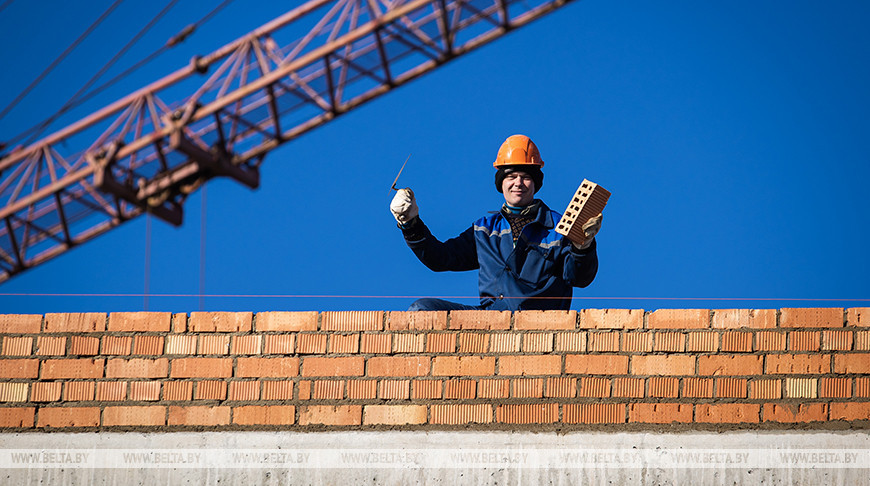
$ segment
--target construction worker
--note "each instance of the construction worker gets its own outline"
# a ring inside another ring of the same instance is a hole
[[[601,227],[601,214],[588,220],[582,227],[587,238],[580,247],[553,229],[562,216],[533,196],[543,185],[542,161],[538,148],[526,135],[513,135],[503,142],[493,165],[496,169],[495,184],[497,191],[503,195],[505,202],[497,213],[482,217],[457,237],[442,242],[435,238],[421,219],[413,191],[408,188],[398,190],[391,203],[390,208],[408,245],[423,264],[433,271],[463,271],[479,269],[480,306],[471,306],[430,298],[418,299],[408,310],[452,310],[475,309],[500,310],[566,310],[570,308],[573,287],[586,287],[593,281],[598,269],[595,235]]]

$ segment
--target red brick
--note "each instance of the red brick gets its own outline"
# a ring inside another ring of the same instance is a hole
[[[458,334],[458,344],[460,353],[470,353],[479,354],[486,353],[489,348],[489,333],[463,332]]]
[[[713,310],[712,323],[712,328],[717,329],[737,329],[742,328],[765,329],[771,329],[776,327],[776,309],[717,309]]]
[[[855,333],[855,338],[854,349],[857,351],[870,351],[870,331],[860,331]]]
[[[775,374],[789,374],[787,373],[813,374],[830,373],[830,368],[831,360],[829,355],[803,355],[785,354],[783,355],[767,355],[766,360],[765,372]]]
[[[647,329],[704,329],[710,327],[710,311],[707,309],[660,309],[648,314]]]
[[[796,423],[799,422],[818,422],[827,421],[828,411],[828,405],[823,403],[797,404],[779,404],[765,403],[763,409],[764,422]]]
[[[381,354],[390,354],[392,347],[391,334],[375,334],[363,333],[360,338],[360,353]]]
[[[169,414],[168,425],[183,426],[211,426],[226,425],[230,423],[231,408],[226,406],[169,406]]]
[[[192,399],[193,382],[187,381],[173,381],[164,383],[163,400],[170,401],[188,401]]]
[[[502,356],[498,358],[499,370],[498,375],[557,375],[561,374],[561,356],[557,355],[523,355],[521,356]]]
[[[577,378],[561,377],[554,377],[546,379],[546,388],[544,396],[550,398],[572,398],[577,396]]]
[[[44,328],[43,332],[48,333],[70,332],[74,333],[91,332],[104,332],[106,329],[106,313],[65,313],[63,314],[46,314],[44,321]]]
[[[95,383],[90,381],[76,381],[72,382],[66,382],[64,386],[64,401],[89,401],[94,400],[95,392]],[[158,389],[159,391],[159,383],[157,383]]]
[[[585,309],[580,312],[580,318],[579,327],[582,329],[641,329],[643,326],[644,311],[637,309]]]
[[[696,416],[695,421],[699,423],[759,423],[760,405],[756,404],[734,403],[727,403],[725,404],[700,404],[696,405]]]
[[[311,394],[312,382],[307,380],[302,380],[298,382],[298,400],[311,400]]]
[[[329,353],[344,354],[359,353],[360,335],[357,333],[344,335],[338,334],[331,334],[329,337]]]
[[[252,330],[252,318],[253,314],[250,312],[192,312],[188,321],[187,327],[190,332],[224,332],[228,333],[249,332]]]
[[[623,333],[622,337],[623,341],[622,346],[623,351],[635,353],[651,352],[653,348],[653,333],[644,331],[634,332]]]
[[[682,396],[689,398],[712,398],[713,394],[714,380],[707,378],[683,378],[683,387]]]
[[[834,372],[840,374],[844,373],[851,374],[870,374],[870,353],[850,353],[848,354],[836,354],[834,357]],[[822,373],[828,372],[825,369]],[[828,358],[824,354],[823,358]],[[821,360],[825,363],[828,361]]]
[[[177,358],[172,360],[171,372],[170,377],[175,378],[210,377],[223,378],[231,377],[233,372],[232,368],[233,364],[232,358]],[[258,358],[239,358],[239,367],[241,368],[242,359],[260,359]]]
[[[105,359],[50,359],[42,362],[42,366],[41,379],[72,379],[99,378],[103,377],[103,373],[105,365]],[[11,361],[27,361],[25,360],[8,360]]]
[[[447,405],[437,404],[431,406],[431,418],[430,423],[441,425],[459,425],[473,423],[491,423],[493,419],[493,413],[492,406],[488,404],[453,404]]]
[[[344,398],[344,380],[315,380],[313,383],[311,398],[316,399],[324,399],[339,400]]]
[[[730,378],[716,378],[716,396],[719,398],[747,398],[748,383],[746,379]]]
[[[262,400],[291,400],[293,397],[293,382],[288,380],[286,381],[263,381]]]
[[[823,398],[850,398],[852,395],[852,379],[848,378],[820,378],[820,392],[819,396]]]
[[[171,335],[167,337],[166,346],[166,355],[188,355],[196,353],[197,337],[194,335]]]
[[[2,355],[7,356],[25,356],[30,355],[33,348],[33,337],[3,337],[2,351]]]
[[[473,380],[459,379],[453,379],[445,381],[444,394],[444,399],[473,399],[476,395],[476,384]]]
[[[323,312],[321,315],[321,329],[325,331],[378,331],[383,330],[384,324],[384,319],[383,312],[377,311],[339,311],[337,312]]]
[[[758,379],[749,381],[749,398],[754,400],[759,399],[780,399],[782,396],[782,381],[777,379]]]
[[[517,398],[543,398],[543,378],[521,378],[512,380],[512,397]]]
[[[295,421],[295,406],[291,405],[275,405],[271,406],[245,406],[235,407],[232,409],[233,423],[239,425],[292,425]]]
[[[393,353],[420,353],[424,352],[424,343],[425,335],[421,333],[416,334],[404,333],[397,333],[393,335]]]
[[[433,358],[432,371],[432,376],[482,376],[493,375],[495,371],[495,357],[469,356],[437,356]]]
[[[31,395],[31,402],[51,402],[60,400],[62,388],[62,382],[37,382],[32,384]]]
[[[866,327],[870,327],[870,306],[865,308],[851,308],[847,309],[847,321],[849,326]]]
[[[35,412],[35,407],[4,407],[0,409],[0,428],[30,428],[34,426]]]
[[[558,405],[554,403],[546,404],[516,404],[498,405],[496,409],[496,421],[500,423],[530,424],[537,423],[554,423],[558,421],[559,411]]]
[[[654,351],[672,352],[684,352],[686,347],[686,334],[677,332],[656,332],[654,336],[655,342]]]
[[[588,335],[588,348],[589,352],[614,352],[619,351],[619,344],[620,332],[590,332]]]
[[[156,401],[160,399],[160,393],[161,383],[156,381],[149,381],[145,382],[131,382],[130,387],[130,401]]]
[[[789,342],[788,349],[794,351],[817,351],[820,349],[821,337],[821,333],[817,331],[794,331],[788,333],[788,340]]]
[[[695,357],[691,355],[636,355],[631,357],[631,374],[636,375],[695,375]]]
[[[857,397],[870,398],[870,377],[855,377],[855,396]]]
[[[0,382],[0,402],[23,402],[27,401],[28,395],[29,384],[21,382]],[[32,398],[31,401],[35,401]]]
[[[194,397],[195,400],[225,400],[227,393],[227,384],[225,381],[211,380],[207,380],[203,381],[198,381],[196,385]]]
[[[37,339],[37,346],[36,355],[64,355],[66,352],[66,345],[67,337],[57,337],[39,336]]]
[[[478,382],[478,398],[507,398],[509,395],[509,380],[505,379],[483,379]]]
[[[438,399],[442,398],[442,380],[413,380],[411,388],[411,398],[415,400],[422,399]]]
[[[394,311],[388,313],[388,318],[387,329],[392,330],[443,330],[447,329],[447,311]]]
[[[518,330],[554,330],[575,329],[577,324],[577,312],[573,310],[565,311],[547,311],[527,310],[514,313],[514,328]]]
[[[360,425],[362,422],[362,406],[358,405],[339,405],[335,406],[327,405],[300,406],[299,425],[322,425],[343,426]]]
[[[297,337],[296,352],[299,354],[323,354],[326,352],[327,344],[327,334],[309,334],[306,333],[302,334],[298,334]]]
[[[95,427],[100,425],[100,409],[97,407],[47,407],[39,409],[36,428],[40,428],[87,427]]]
[[[259,399],[260,384],[258,381],[233,381],[229,383],[228,400],[248,401],[257,400]]]
[[[148,359],[142,358],[134,358],[130,359],[109,359],[106,366],[106,378],[163,378],[168,376],[168,370],[169,362],[167,358]],[[175,368],[179,360],[173,361],[173,368]]]
[[[850,331],[822,331],[822,338],[821,349],[826,351],[831,350],[848,351],[852,349],[853,337],[853,333]]]
[[[103,426],[162,426],[166,424],[166,407],[160,406],[107,406],[103,412]]]
[[[510,329],[511,319],[511,311],[466,310],[449,311],[448,329],[506,330]]]
[[[38,314],[0,314],[0,334],[38,334],[41,330],[43,316]]]
[[[648,396],[660,398],[675,398],[679,396],[679,384],[680,380],[678,378],[662,377],[650,377],[648,385],[649,389]]]
[[[626,419],[626,404],[621,404],[612,403],[608,404],[564,404],[563,409],[564,423],[578,423],[587,424],[610,423],[625,423]]]
[[[786,328],[801,327],[821,328],[834,327],[844,327],[844,308],[783,308],[780,312],[780,327]]]
[[[579,396],[584,397],[610,397],[610,379],[599,377],[581,377],[580,379]]]
[[[667,423],[678,422],[687,423],[692,422],[693,410],[691,404],[661,403],[633,403],[629,405],[628,416],[628,421],[635,423]]]
[[[304,357],[302,364],[302,376],[362,376],[364,372],[364,365],[365,361],[363,357]]]
[[[782,332],[770,331],[765,331],[756,333],[756,342],[755,349],[761,351],[784,351],[786,348],[786,340],[787,334]]]
[[[808,398],[813,399],[817,398],[818,382],[817,378],[785,378],[785,389],[787,398]]]
[[[210,335],[203,335],[199,337],[197,354],[202,355],[227,355],[229,351],[230,336],[219,334],[212,334]]]
[[[188,318],[186,313],[174,313],[172,316],[171,326],[172,326],[171,332],[180,333],[188,332],[187,331]]]
[[[118,312],[109,314],[108,325],[108,331],[113,332],[169,332],[171,323],[172,314],[168,312]]]
[[[701,332],[692,332],[688,333],[686,350],[689,352],[715,352],[719,350],[719,334],[715,332],[699,331]]]
[[[248,335],[244,336],[233,336],[231,343],[231,354],[236,355],[248,355],[259,354],[261,349],[262,339],[262,335]]]
[[[364,414],[363,423],[367,425],[409,425],[426,423],[427,419],[427,407],[423,405],[366,405],[364,408]]]
[[[612,386],[612,397],[636,398],[640,398],[644,396],[644,380],[639,378],[614,378]]]
[[[38,377],[39,373],[39,360],[35,359],[5,359],[0,362],[0,378],[30,378],[34,379]]]
[[[296,334],[283,334],[279,335],[265,335],[264,354],[270,355],[275,354],[293,354],[295,349],[295,342]]]
[[[565,360],[565,374],[594,374],[619,375],[628,373],[629,357],[618,355],[566,355]]]
[[[490,334],[490,353],[516,353],[520,351],[520,339],[521,335],[518,333]]]
[[[870,420],[870,402],[854,402],[850,403],[830,403],[830,420],[860,420],[865,421]]]
[[[318,317],[317,312],[312,311],[310,312],[258,312],[255,317],[256,322],[255,326],[257,332],[289,332],[316,331]]]
[[[71,338],[70,355],[91,356],[99,354],[99,338],[94,337],[72,336]]]
[[[360,399],[371,400],[377,397],[377,380],[348,380],[346,385],[347,391],[347,399]]]
[[[367,376],[383,376],[387,377],[410,376],[424,376],[429,374],[430,368],[430,358],[419,356],[404,357],[400,356],[386,356],[384,357],[375,357],[368,359],[366,370]]]
[[[736,376],[755,375],[762,374],[762,368],[763,360],[761,356],[747,355],[718,355],[714,356],[698,356],[698,374],[702,376],[707,376],[711,375],[720,376]]]
[[[131,352],[133,338],[129,336],[104,336],[102,340],[102,345],[101,354],[108,355],[129,355]]]
[[[127,393],[128,382],[124,381],[115,381],[111,382],[96,382],[96,390],[95,397],[96,401],[120,401],[126,399]]]
[[[566,352],[581,353],[586,352],[587,336],[585,332],[561,332],[555,334],[555,351],[560,352]],[[516,352],[520,349],[516,349],[508,352]]]
[[[751,352],[753,348],[753,332],[731,331],[723,332],[721,350],[724,352]]]
[[[236,377],[252,377],[256,378],[265,377],[291,377],[299,375],[299,358],[280,357],[276,358],[242,357],[237,358]]]

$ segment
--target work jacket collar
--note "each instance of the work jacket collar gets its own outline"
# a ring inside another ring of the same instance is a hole
[[[541,224],[548,229],[554,228],[555,226],[550,210],[542,200],[538,199],[534,199],[529,205],[520,212],[519,216],[529,217],[533,219],[533,223]],[[506,217],[510,213],[505,204],[502,208],[502,215]]]

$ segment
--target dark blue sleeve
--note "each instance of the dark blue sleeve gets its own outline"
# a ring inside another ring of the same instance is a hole
[[[564,272],[563,276],[564,280],[572,286],[581,288],[586,287],[591,284],[595,277],[598,269],[597,242],[593,239],[591,244],[586,250],[579,250],[569,243],[570,249],[564,261]]]
[[[418,217],[401,228],[406,242],[421,262],[430,269],[437,272],[444,271],[463,271],[479,269],[479,265],[472,226],[458,236],[442,242],[435,238],[424,223]]]

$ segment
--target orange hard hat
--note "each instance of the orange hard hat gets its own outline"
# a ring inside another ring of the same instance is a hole
[[[544,162],[541,158],[538,148],[530,138],[524,135],[512,135],[505,140],[501,146],[498,152],[497,158],[493,165],[495,167],[518,165],[531,165],[539,167],[544,167]]]

